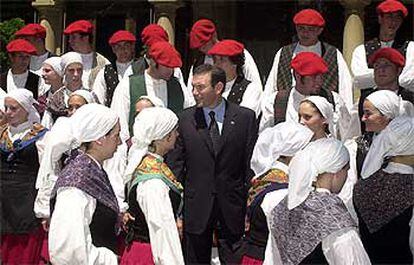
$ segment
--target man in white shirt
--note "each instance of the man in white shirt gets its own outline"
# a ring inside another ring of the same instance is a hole
[[[290,66],[290,62],[298,53],[306,51],[314,53],[324,58],[328,65],[328,73],[324,76],[323,87],[332,91],[338,92],[341,97],[345,102],[349,111],[353,107],[353,102],[352,79],[346,63],[340,51],[333,46],[319,40],[320,35],[324,29],[325,21],[322,15],[314,9],[304,9],[297,13],[293,19],[299,41],[285,46],[278,50],[275,56],[272,68],[269,74],[265,87],[263,98],[265,99],[277,91],[288,89],[296,84]],[[262,106],[262,108],[269,108],[269,106]],[[262,103],[266,104],[266,100]]]
[[[125,30],[119,30],[111,36],[108,42],[111,47],[113,52],[116,56],[115,64],[108,64],[102,69],[98,73],[92,89],[97,96],[100,103],[110,107],[110,105],[114,91],[120,80],[134,74],[138,74],[134,70],[135,47],[136,37],[131,33]]]
[[[408,14],[408,10],[401,2],[393,0],[385,0],[377,6],[377,10],[379,27],[379,36],[356,47],[354,50],[351,63],[351,67],[354,77],[355,88],[364,89],[372,87],[375,85],[374,76],[374,69],[368,62],[368,58],[376,51],[381,48],[390,47],[398,50],[406,58],[406,64],[399,77],[399,85],[414,92],[414,42],[396,38],[398,30],[402,24],[404,19]]]
[[[31,60],[30,56],[36,54],[36,49],[29,41],[22,39],[17,39],[10,42],[6,47],[11,64],[10,69],[6,72],[0,75],[0,87],[8,92],[20,88],[25,88],[32,92],[35,99],[37,99],[39,92],[39,88],[41,81],[39,76],[29,70],[30,59]]]
[[[83,72],[82,80],[84,88],[90,90],[92,89],[95,79],[98,73],[105,65],[111,63],[104,56],[94,51],[92,47],[93,39],[93,26],[90,21],[84,20],[79,20],[72,23],[64,30],[64,34],[69,36],[69,44],[72,50],[78,53],[82,56]]]
[[[216,28],[215,24],[211,21],[207,19],[200,19],[193,24],[190,34],[190,48],[199,52],[195,59],[193,64],[190,70],[187,86],[190,92],[192,91],[192,73],[193,69],[202,64],[213,64],[213,60],[211,55],[208,55],[208,51],[219,41],[217,35]],[[259,72],[255,62],[251,54],[245,49],[244,50],[245,63],[243,66],[243,71],[245,78],[253,83],[258,87],[262,88],[262,84]]]
[[[15,33],[15,37],[24,39],[28,41],[34,45],[37,51],[36,54],[31,56],[30,65],[30,70],[34,72],[39,75],[41,75],[41,68],[44,61],[48,58],[54,56],[51,52],[47,51],[45,47],[46,29],[42,25],[34,23],[26,25]]]
[[[322,57],[313,52],[301,52],[291,61],[291,66],[295,80],[295,85],[288,89],[283,89],[279,91],[275,91],[272,95],[263,98],[264,106],[271,106],[268,108],[264,108],[259,130],[262,131],[266,128],[271,127],[275,124],[285,121],[290,121],[299,122],[298,110],[301,101],[311,95],[318,95],[326,98],[328,102],[332,104],[334,108],[334,115],[333,120],[335,133],[331,132],[339,138],[343,140],[351,137],[349,125],[351,117],[343,101],[338,93],[331,91],[323,86],[324,77],[328,72],[328,66]]]
[[[111,109],[115,111],[119,117],[121,128],[121,139],[123,143],[118,148],[113,158],[108,160],[104,165],[105,170],[108,174],[112,185],[120,203],[121,212],[126,210],[127,205],[123,202],[124,194],[124,185],[123,174],[126,164],[127,146],[126,141],[132,137],[132,127],[135,115],[135,104],[141,96],[146,95],[152,97],[159,98],[165,106],[177,113],[181,112],[185,108],[193,106],[195,102],[192,94],[188,92],[182,81],[173,76],[174,68],[178,68],[182,66],[182,62],[179,54],[172,45],[165,41],[160,41],[151,45],[148,52],[149,66],[142,75],[133,75],[127,78],[122,79],[115,90],[111,105]]]
[[[229,101],[252,110],[256,113],[256,117],[258,117],[260,113],[260,102],[262,91],[262,87],[257,85],[244,77],[243,71],[242,69],[245,63],[244,52],[244,45],[234,40],[223,40],[218,42],[208,51],[208,55],[213,56],[214,64],[224,70],[226,74],[226,84],[222,96]]]

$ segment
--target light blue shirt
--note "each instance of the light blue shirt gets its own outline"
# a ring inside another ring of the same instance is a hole
[[[222,98],[221,103],[214,108],[212,109],[208,107],[203,107],[203,111],[204,115],[207,125],[207,127],[209,127],[211,120],[210,116],[209,115],[210,111],[214,111],[215,113],[215,117],[218,127],[220,134],[221,134],[223,126],[224,119],[225,113],[225,100],[226,99]]]

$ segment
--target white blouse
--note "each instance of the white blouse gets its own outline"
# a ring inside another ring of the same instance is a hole
[[[97,247],[92,244],[92,239],[89,227],[96,207],[96,199],[77,188],[69,187],[61,188],[57,191],[56,203],[53,214],[50,222],[48,243],[50,259],[53,264],[66,265],[64,264],[77,265],[107,265],[118,264],[118,260],[117,255],[110,250],[104,247]]]
[[[161,179],[151,179],[139,183],[136,190],[136,198],[147,222],[149,233],[152,254],[156,265],[184,264],[184,262],[180,240],[173,211],[169,194],[169,188]]]

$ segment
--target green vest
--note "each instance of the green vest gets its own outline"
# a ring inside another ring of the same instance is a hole
[[[130,92],[130,100],[129,123],[129,128],[130,136],[133,137],[133,126],[135,118],[135,105],[138,99],[142,96],[148,95],[147,94],[144,75],[131,75],[129,78],[130,84],[129,88]],[[184,98],[181,86],[176,77],[172,77],[171,79],[167,81],[167,94],[168,108],[177,114],[183,110]]]

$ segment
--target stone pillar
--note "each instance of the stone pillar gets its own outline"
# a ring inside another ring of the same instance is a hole
[[[353,51],[356,47],[364,42],[364,28],[363,24],[364,12],[364,7],[369,4],[372,0],[340,0],[340,3],[344,6],[346,19],[344,30],[343,41],[343,52],[344,58],[349,67],[350,65]]]
[[[179,0],[148,0],[148,2],[152,3],[154,7],[155,11],[155,19],[159,25],[163,27],[167,32],[169,36],[169,41],[173,46],[175,43],[175,25],[176,11],[180,6],[181,4]]]
[[[62,51],[63,25],[63,14],[64,16],[63,6],[60,0],[37,0],[32,2],[32,6],[38,11],[39,15],[39,20],[40,24],[44,26],[47,30],[46,40],[45,41],[46,49],[58,55],[60,55]]]

